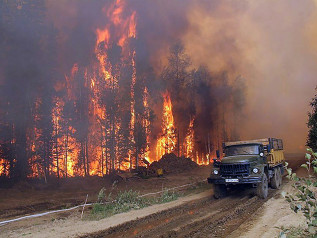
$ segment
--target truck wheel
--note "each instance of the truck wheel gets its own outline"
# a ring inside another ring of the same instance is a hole
[[[275,189],[278,189],[280,186],[280,182],[281,184],[280,180],[281,174],[279,168],[275,168],[274,171],[273,177],[271,179],[271,187]]]
[[[263,199],[266,199],[268,195],[268,180],[266,174],[264,173],[262,177],[262,181],[258,184],[257,189],[257,196]]]
[[[282,183],[282,176],[281,169],[279,166],[278,170],[279,176],[279,184],[281,187]]]
[[[226,196],[227,190],[226,186],[222,184],[214,184],[214,198],[217,199],[221,198]]]

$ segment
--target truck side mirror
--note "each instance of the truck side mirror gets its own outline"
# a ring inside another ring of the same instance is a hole
[[[219,160],[218,160],[214,158],[213,161],[213,167],[215,168],[219,167],[219,162],[220,164]]]
[[[218,159],[220,158],[220,154],[219,150],[216,150],[216,155]]]

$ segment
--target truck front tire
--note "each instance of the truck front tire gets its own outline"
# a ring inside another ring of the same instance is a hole
[[[262,178],[261,182],[257,185],[257,196],[263,199],[266,199],[268,195],[268,179],[266,174],[264,173],[262,177]]]
[[[226,185],[220,184],[214,184],[214,198],[217,199],[221,198],[226,196],[227,192],[227,190]]]

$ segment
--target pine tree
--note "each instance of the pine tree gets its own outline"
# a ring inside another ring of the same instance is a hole
[[[15,137],[11,141],[14,141],[14,147],[12,158],[15,157],[15,162],[13,174],[16,179],[25,179],[29,172],[30,165],[28,161],[32,152],[31,151],[29,142],[30,130],[34,119],[33,114],[35,101],[39,98],[38,90],[43,84],[43,78],[39,65],[43,64],[41,56],[41,44],[45,26],[44,21],[45,3],[39,0],[21,1],[12,0],[14,1],[6,1],[1,3],[1,35],[6,37],[0,41],[5,50],[2,55],[3,62],[0,63],[3,67],[3,89],[5,102],[3,103],[7,122],[12,133],[8,133],[9,137]],[[20,32],[24,32],[23,37],[16,37]],[[8,137],[6,141],[10,141]]]

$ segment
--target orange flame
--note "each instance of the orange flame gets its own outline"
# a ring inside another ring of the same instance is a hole
[[[134,154],[133,148],[128,153],[128,158],[121,158],[119,154],[120,149],[117,141],[114,146],[115,161],[110,161],[109,142],[111,136],[119,138],[122,125],[121,118],[114,118],[114,126],[110,129],[108,128],[109,118],[108,108],[101,103],[102,90],[120,90],[119,85],[120,75],[116,72],[119,71],[122,64],[130,63],[133,69],[130,87],[130,94],[131,98],[130,107],[131,118],[129,123],[130,137],[132,144],[135,142],[134,135],[135,126],[136,122],[139,118],[135,111],[135,102],[136,66],[136,50],[130,48],[129,39],[136,38],[137,34],[136,27],[136,11],[129,12],[125,0],[116,0],[108,6],[105,6],[103,10],[109,20],[107,24],[94,30],[96,35],[94,52],[97,60],[89,66],[82,68],[75,62],[69,73],[65,75],[65,82],[61,85],[55,85],[60,90],[66,87],[67,94],[65,98],[55,97],[55,105],[51,112],[52,118],[52,122],[54,130],[52,134],[54,141],[51,151],[52,155],[52,162],[47,170],[57,175],[70,177],[75,176],[84,176],[82,161],[78,160],[83,149],[89,160],[85,166],[89,167],[89,175],[103,175],[109,171],[109,168],[121,169],[125,170],[130,169]],[[82,145],[75,136],[76,132],[75,130],[63,115],[65,106],[69,103],[74,105],[79,96],[75,94],[78,83],[77,77],[84,77],[84,90],[87,90],[89,99],[88,107],[89,131],[87,138],[87,146],[82,149]],[[150,110],[148,104],[148,91],[145,87],[143,97],[143,105],[145,109],[145,115],[141,125],[145,128],[146,136],[146,149],[141,152],[139,156],[141,164],[142,159],[149,160],[150,129]],[[116,45],[122,47],[122,61],[117,65],[113,65],[107,54],[112,45]],[[33,173],[32,176],[40,176],[44,175],[43,168],[39,168],[39,163],[33,163],[39,159],[37,156],[33,156],[31,161]],[[34,135],[29,144],[34,153],[37,149],[37,135],[40,134],[36,128],[29,134]],[[170,151],[172,147],[168,147],[167,151]],[[106,166],[108,170],[104,170]]]
[[[176,145],[177,141],[175,133],[174,123],[174,119],[172,111],[172,105],[169,92],[167,92],[163,94],[164,102],[163,108],[162,127],[162,136],[158,138],[156,148],[156,159],[159,160],[164,154],[171,153],[175,150]]]
[[[0,159],[0,176],[4,176],[8,177],[9,176],[9,172],[10,166],[8,161],[3,159]]]
[[[185,138],[185,146],[184,144],[185,149],[184,154],[186,157],[193,158],[194,156],[194,127],[193,129],[194,123],[194,119],[193,117],[190,121],[187,134]]]
[[[145,109],[145,118],[143,121],[143,127],[145,128],[146,138],[146,147],[144,155],[144,159],[148,162],[151,162],[150,157],[149,159],[150,149],[150,132],[151,134],[150,127],[150,119],[149,121],[150,116],[150,112],[148,102],[148,98],[149,96],[147,87],[144,88],[143,101],[143,105]]]

